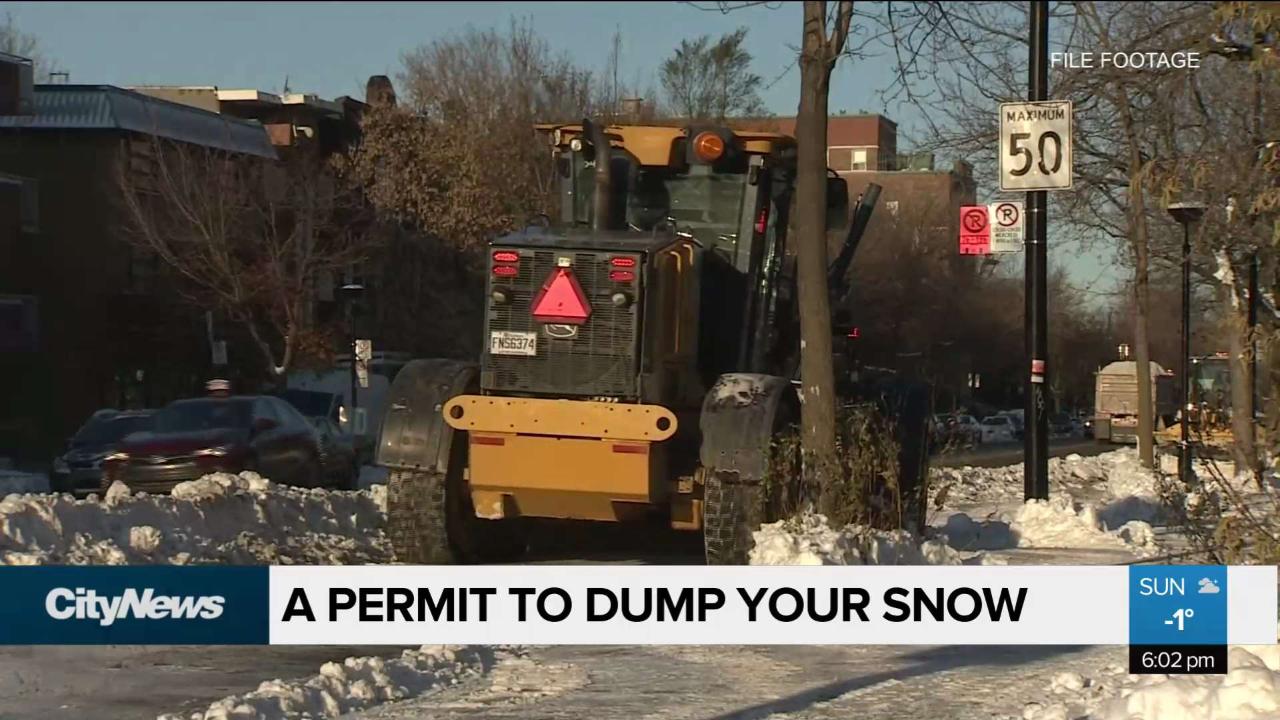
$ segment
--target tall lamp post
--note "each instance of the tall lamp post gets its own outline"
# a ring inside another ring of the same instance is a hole
[[[1180,428],[1179,476],[1184,485],[1191,480],[1191,456],[1189,440],[1189,416],[1191,405],[1190,352],[1190,301],[1191,297],[1190,226],[1202,218],[1206,207],[1202,204],[1193,202],[1183,202],[1170,204],[1167,212],[1183,227],[1182,262],[1182,298],[1180,374],[1182,378],[1182,404]]]
[[[355,306],[364,293],[365,288],[360,282],[353,280],[344,284],[340,289],[340,295],[345,301],[348,322],[349,346],[351,353],[350,378],[350,399],[347,416],[348,430],[354,439],[356,431],[356,408],[358,404],[357,342],[355,315]]]

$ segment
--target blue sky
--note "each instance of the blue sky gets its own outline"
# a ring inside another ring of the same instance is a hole
[[[794,114],[799,84],[794,62],[801,25],[799,2],[742,8],[727,14],[699,9],[716,3],[600,2],[456,3],[372,2],[226,3],[16,3],[2,4],[23,30],[39,37],[44,53],[56,59],[77,83],[207,85],[280,91],[287,77],[290,88],[332,98],[343,94],[362,98],[365,79],[374,74],[396,75],[403,52],[466,27],[505,26],[512,16],[526,17],[541,36],[585,65],[603,68],[608,58],[615,28],[622,32],[622,79],[649,82],[657,65],[683,38],[706,34],[718,35],[746,25],[756,73],[765,78],[761,96],[773,114]],[[881,112],[900,122],[899,148],[910,148],[916,110],[884,103],[879,95],[893,80],[889,58],[871,58],[854,63],[844,60],[833,76],[830,111]],[[1112,279],[1111,263],[1102,257],[1078,256],[1075,247],[1054,252],[1051,266],[1064,262],[1080,284],[1102,279],[1094,289],[1107,289]],[[979,200],[991,199],[992,191],[980,187]],[[942,168],[951,160],[940,158]]]

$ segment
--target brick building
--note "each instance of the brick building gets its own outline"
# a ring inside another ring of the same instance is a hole
[[[876,210],[852,262],[853,290],[844,311],[849,322],[860,327],[860,353],[867,362],[916,371],[931,378],[940,388],[963,386],[973,360],[958,349],[964,345],[962,338],[948,335],[949,330],[931,326],[938,295],[960,297],[972,287],[981,260],[958,255],[958,207],[976,202],[976,186],[970,165],[959,160],[947,168],[936,167],[932,153],[899,153],[896,123],[880,114],[835,115],[828,119],[827,166],[845,178],[854,202],[872,182],[882,187]],[[794,134],[795,118],[784,118],[750,121],[752,127]],[[908,290],[898,303],[886,300],[894,294],[884,289],[887,282],[920,289],[914,294]],[[844,238],[833,235],[829,240],[833,255]]]
[[[828,119],[827,166],[848,180],[851,196],[856,199],[871,182],[883,187],[877,216],[868,234],[873,236],[876,219],[920,211],[920,200],[927,198],[930,204],[955,209],[950,220],[952,232],[960,205],[975,203],[976,187],[970,165],[957,160],[950,169],[937,169],[932,153],[899,154],[896,123],[879,114],[834,115]],[[791,134],[795,133],[795,117],[779,117],[754,122],[771,125],[770,129]],[[953,231],[946,240],[954,244],[955,239]]]
[[[29,62],[0,57],[0,256],[0,372],[12,383],[0,405],[0,455],[39,456],[54,449],[94,411],[102,407],[153,406],[190,392],[202,366],[191,357],[204,358],[202,314],[156,288],[154,260],[135,257],[124,238],[117,175],[144,166],[154,137],[268,159],[277,155],[262,125],[104,85],[41,85],[5,81],[4,76],[29,74]]]

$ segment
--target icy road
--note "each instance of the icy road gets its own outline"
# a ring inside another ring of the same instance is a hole
[[[492,673],[471,685],[349,716],[353,720],[458,720],[478,718],[615,719],[620,720],[774,718],[817,720],[932,718],[964,720],[1019,714],[1026,698],[1040,694],[1058,673],[1073,669],[1085,671],[1100,664],[1121,661],[1122,648],[976,647],[972,648],[794,647],[658,647],[534,648],[519,662],[498,665]]]
[[[463,681],[412,700],[378,706],[342,717],[394,720],[485,718],[693,718],[851,718],[940,717],[939,699],[946,697],[946,717],[955,720],[1019,713],[1024,701],[1043,692],[1057,674],[1071,669],[1084,673],[1099,665],[1123,662],[1123,648],[973,647],[660,647],[530,647]],[[13,648],[0,656],[0,719],[93,718],[97,720],[150,720],[163,713],[185,714],[205,708],[217,699],[254,688],[263,678],[303,678],[314,675],[323,662],[348,655],[370,655],[378,648]],[[385,650],[387,656],[400,654],[398,648]]]

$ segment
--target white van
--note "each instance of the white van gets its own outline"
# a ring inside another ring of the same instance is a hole
[[[378,437],[391,383],[400,369],[411,359],[407,353],[375,352],[369,364],[369,387],[357,387],[353,412],[351,400],[353,377],[350,355],[340,357],[332,369],[321,371],[298,370],[289,374],[288,388],[330,393],[341,397],[337,420],[343,431],[353,435],[358,456],[362,464],[371,463],[373,450]]]

